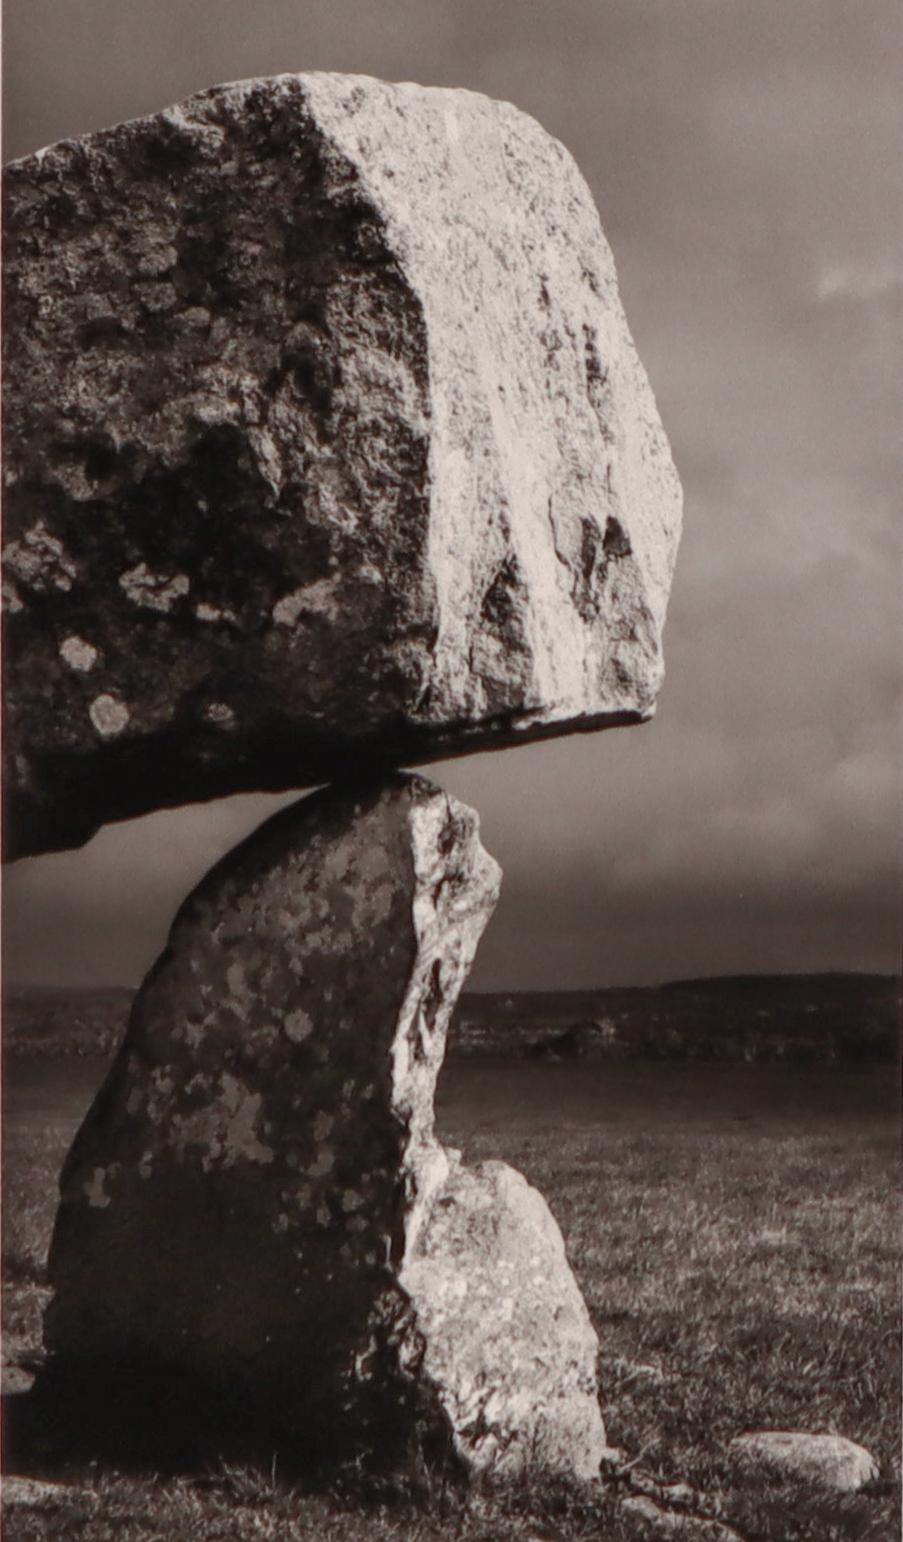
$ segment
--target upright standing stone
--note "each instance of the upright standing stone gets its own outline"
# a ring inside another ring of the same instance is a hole
[[[81,844],[104,821],[224,793],[326,782],[364,762],[407,764],[558,733],[639,721],[651,715],[662,672],[661,634],[679,527],[680,493],[669,449],[618,298],[614,268],[588,188],[565,149],[516,108],[475,94],[315,73],[220,86],[156,115],[53,146],[8,168],[5,285],[8,846],[14,855]]]
[[[49,1267],[54,1295],[44,1323],[52,1370],[59,1384],[144,1386],[174,1380],[200,1426],[222,1400],[239,1400],[249,1427],[262,1404],[292,1442],[296,1457],[394,1462],[414,1442],[433,1454],[451,1451],[469,1472],[510,1473],[531,1465],[586,1477],[596,1475],[604,1441],[595,1383],[596,1339],[548,1207],[518,1174],[495,1162],[469,1170],[433,1136],[433,1097],[450,1013],[497,894],[500,872],[478,842],[476,815],[421,778],[398,775],[368,790],[324,790],[274,817],[212,871],[179,911],[165,950],[135,1002],[124,1046],[68,1157]]]

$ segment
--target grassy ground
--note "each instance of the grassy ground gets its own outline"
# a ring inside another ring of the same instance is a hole
[[[706,1497],[690,1507],[728,1522],[748,1542],[891,1542],[900,1537],[898,1216],[895,1194],[897,1143],[890,1072],[710,1067],[480,1067],[450,1068],[439,1105],[442,1135],[472,1158],[499,1157],[520,1168],[546,1195],[561,1225],[601,1343],[600,1371],[609,1438],[632,1464],[606,1492],[591,1496],[547,1488],[506,1496],[476,1495],[466,1502],[430,1483],[400,1493],[307,1495],[282,1484],[279,1475],[221,1470],[191,1482],[163,1483],[85,1472],[81,1492],[7,1515],[6,1538],[169,1539],[323,1538],[344,1542],[389,1539],[515,1542],[643,1537],[642,1525],[617,1503],[633,1487],[681,1480]],[[8,1086],[4,1268],[8,1342],[36,1345],[56,1173],[88,1085],[53,1093],[44,1068],[42,1084]],[[881,1464],[882,1480],[868,1494],[826,1501],[794,1487],[739,1484],[724,1455],[728,1440],[744,1430],[781,1427],[843,1433],[867,1446]]]

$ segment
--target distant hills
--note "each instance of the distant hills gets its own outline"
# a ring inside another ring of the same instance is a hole
[[[730,976],[678,981],[656,986],[555,992],[464,993],[449,1034],[449,1054],[455,1058],[479,1056],[543,1060],[592,1059],[717,1059],[796,1062],[893,1063],[899,1055],[901,1011],[900,981],[894,976],[866,974],[811,974]],[[4,1050],[13,1057],[111,1056],[124,1029],[134,992],[125,988],[13,987],[4,997]]]
[[[20,986],[8,988],[3,992],[3,1052],[16,1056],[111,1056],[125,1028],[135,991],[121,987],[89,988]]]
[[[891,1062],[898,1058],[901,1014],[900,980],[894,976],[848,973],[725,976],[677,981],[654,986],[576,991],[462,995],[452,1032],[451,1052],[464,1055],[499,1055],[543,1059],[593,1058],[714,1059],[814,1062]]]

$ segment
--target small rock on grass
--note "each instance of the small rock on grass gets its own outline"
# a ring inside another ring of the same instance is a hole
[[[866,1449],[845,1437],[831,1434],[814,1434],[802,1431],[760,1431],[736,1437],[728,1448],[738,1465],[749,1474],[765,1473],[798,1481],[840,1493],[854,1493],[878,1477],[878,1465]]]
[[[0,1496],[4,1510],[13,1506],[28,1507],[40,1507],[62,1503],[72,1494],[73,1490],[68,1485],[23,1477],[4,1475],[0,1488]]]
[[[691,1508],[700,1502],[700,1495],[689,1484],[682,1482],[676,1482],[665,1486],[660,1490],[661,1497],[667,1504]]]
[[[716,1521],[683,1514],[674,1514],[663,1510],[647,1497],[633,1496],[622,1501],[622,1511],[642,1524],[643,1534],[651,1539],[674,1538],[681,1542],[741,1542],[738,1533]]]

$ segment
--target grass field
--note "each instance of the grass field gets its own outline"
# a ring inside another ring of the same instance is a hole
[[[543,1486],[515,1495],[460,1498],[427,1483],[423,1492],[307,1494],[282,1484],[279,1474],[222,1470],[177,1483],[82,1472],[79,1488],[58,1502],[9,1511],[6,1538],[169,1539],[323,1538],[344,1542],[385,1539],[542,1542],[642,1538],[641,1522],[618,1507],[621,1494],[649,1483],[687,1482],[700,1496],[689,1507],[730,1524],[746,1542],[895,1542],[900,1537],[899,1408],[900,1330],[896,1096],[893,1071],[632,1063],[610,1067],[461,1064],[449,1068],[440,1087],[439,1131],[473,1160],[496,1156],[520,1168],[545,1193],[561,1226],[601,1343],[600,1370],[609,1442],[622,1449],[631,1468],[606,1490],[592,1496]],[[4,1274],[8,1345],[38,1345],[44,1262],[55,1201],[56,1171],[98,1074],[91,1066],[13,1065],[6,1077]],[[825,1499],[791,1486],[744,1486],[731,1471],[724,1448],[734,1434],[763,1427],[837,1431],[863,1443],[880,1462],[882,1481],[857,1497]]]

